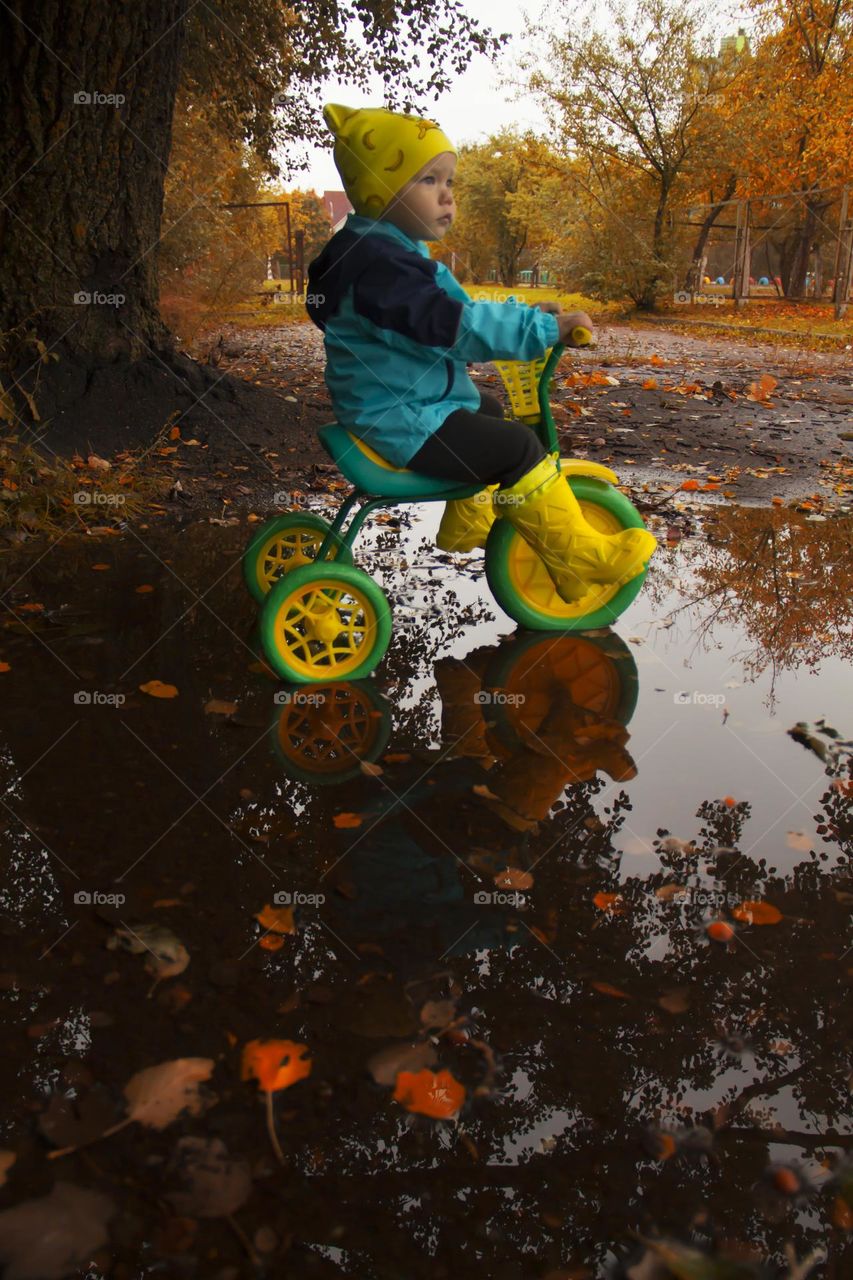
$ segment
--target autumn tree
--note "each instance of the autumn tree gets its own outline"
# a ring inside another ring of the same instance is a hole
[[[713,57],[710,39],[702,36],[699,15],[692,7],[669,0],[642,0],[629,7],[623,0],[609,9],[610,28],[606,33],[595,29],[578,4],[561,0],[558,19],[548,34],[545,61],[526,55],[521,66],[529,73],[529,88],[542,100],[562,149],[583,162],[588,197],[598,208],[598,219],[607,236],[619,237],[613,249],[625,259],[621,275],[641,274],[642,285],[634,299],[640,307],[650,308],[672,273],[676,249],[670,225],[674,196],[703,134],[708,106],[726,82],[727,70]]]
[[[179,89],[231,138],[252,148],[272,176],[277,176],[276,149],[305,142],[328,144],[318,90],[332,77],[366,89],[372,72],[382,77],[388,107],[423,111],[477,53],[494,53],[504,39],[481,29],[450,0],[328,5],[308,0],[294,8],[268,0],[225,0],[216,6],[172,0],[157,5],[109,6],[102,0],[47,0],[33,9],[15,0],[0,8],[0,99],[3,109],[0,167],[5,179],[0,215],[5,288],[0,303],[0,327],[5,351],[3,384],[32,390],[38,340],[60,360],[39,368],[38,398],[44,414],[56,415],[72,406],[85,417],[81,399],[97,385],[109,401],[137,393],[140,385],[163,380],[164,365],[199,394],[206,384],[199,370],[172,353],[169,334],[158,310],[158,259],[165,177],[169,168],[175,100]],[[194,190],[192,198],[211,203],[215,190]]]
[[[853,174],[850,145],[853,107],[853,0],[751,0],[760,43],[746,73],[731,90],[733,106],[749,123],[747,144],[752,193],[759,195],[801,192],[806,194],[792,196],[793,214],[788,234],[781,241],[782,278],[786,296],[802,297],[813,244],[836,234],[825,217],[837,196],[833,190],[850,181]]]

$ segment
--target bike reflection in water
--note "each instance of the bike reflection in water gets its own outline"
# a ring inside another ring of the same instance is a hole
[[[322,916],[334,934],[352,950],[375,947],[400,977],[417,978],[453,956],[529,943],[543,933],[533,924],[529,838],[539,832],[562,795],[581,821],[595,818],[587,783],[600,772],[617,782],[636,777],[627,728],[637,702],[637,670],[630,651],[612,632],[579,635],[522,634],[498,646],[481,647],[462,659],[442,658],[434,668],[442,705],[441,746],[401,756],[390,748],[391,706],[369,680],[298,688],[291,686],[274,724],[275,748],[286,773],[299,782],[326,785],[351,781],[384,757],[389,763],[356,801],[362,825],[342,834],[342,854],[324,875],[330,890]]]

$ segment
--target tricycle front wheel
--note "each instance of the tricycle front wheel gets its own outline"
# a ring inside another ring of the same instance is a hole
[[[319,515],[294,511],[272,518],[253,534],[243,558],[243,576],[249,592],[258,603],[262,603],[272,587],[283,575],[313,562],[331,525]],[[332,546],[329,557],[339,563],[352,563],[352,555],[345,543],[339,537]]]

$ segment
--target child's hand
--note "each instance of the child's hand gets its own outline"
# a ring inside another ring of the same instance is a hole
[[[568,346],[573,347],[591,345],[595,340],[593,323],[588,314],[582,311],[576,311],[569,313],[558,313],[559,341]],[[585,330],[590,336],[584,341],[579,339],[582,335],[576,331]]]

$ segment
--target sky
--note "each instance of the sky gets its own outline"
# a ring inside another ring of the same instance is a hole
[[[531,38],[526,35],[528,14],[533,22],[557,23],[559,10],[552,9],[549,19],[540,19],[542,5],[535,0],[529,7],[523,7],[514,0],[461,0],[464,11],[497,34],[509,31],[513,37],[495,63],[479,53],[473,57],[468,68],[439,100],[424,107],[424,114],[435,119],[457,147],[464,143],[481,142],[503,127],[531,128],[540,133],[547,133],[547,120],[538,100],[523,94],[515,101],[517,91],[501,83],[502,74],[521,81],[525,75],[517,68],[520,51],[531,47]],[[287,185],[317,191],[342,190],[342,183],[333,162],[331,149],[309,148],[310,169],[294,173]],[[354,106],[375,106],[383,103],[383,85],[380,77],[375,76],[368,92],[337,81],[326,82],[321,101]],[[703,7],[716,35],[734,33],[739,25],[751,26],[738,6],[717,0]],[[607,4],[599,0],[597,4],[588,4],[584,10],[594,16],[595,25],[607,31]]]

